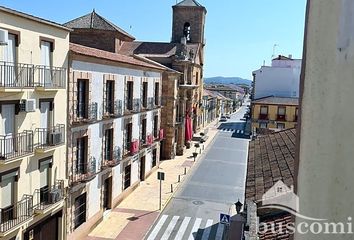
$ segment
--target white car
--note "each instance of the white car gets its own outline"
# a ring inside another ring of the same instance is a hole
[[[227,117],[225,116],[221,116],[220,121],[221,122],[226,122],[227,121]]]

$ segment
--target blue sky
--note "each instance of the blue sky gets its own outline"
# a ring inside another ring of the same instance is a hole
[[[206,34],[205,77],[220,76],[236,76],[251,79],[251,72],[257,69],[262,65],[264,60],[269,64],[273,53],[273,44],[279,45],[275,49],[275,54],[292,55],[296,58],[302,58],[303,37],[306,0],[199,0],[199,2],[207,8]],[[149,41],[170,41],[171,35],[172,10],[171,6],[175,4],[177,0],[50,0],[35,0],[31,1],[15,0],[1,0],[0,5],[5,6],[41,17],[58,22],[63,23],[92,11],[94,7],[96,12],[113,22],[140,40]]]

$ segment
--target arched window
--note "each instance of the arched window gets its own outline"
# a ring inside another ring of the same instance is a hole
[[[190,33],[191,27],[189,22],[187,22],[184,24],[184,28],[183,32],[184,36],[188,42],[189,40],[190,42]]]

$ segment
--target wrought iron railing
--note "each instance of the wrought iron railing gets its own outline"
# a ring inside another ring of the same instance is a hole
[[[53,186],[49,186],[38,189],[35,190],[34,199],[35,203],[34,208],[36,210],[44,210],[48,208],[54,204],[60,201],[64,198],[64,181],[62,180],[57,180]]]
[[[38,79],[36,83],[36,86],[38,86],[46,88],[64,88],[66,87],[66,83],[67,69],[65,68],[46,66],[39,66],[41,65],[37,66],[36,67],[38,71]]]
[[[78,102],[80,103],[77,103],[76,114],[75,112],[74,122],[89,121],[96,121],[98,117],[97,115],[98,111],[98,104],[95,102],[90,103],[90,104],[82,102]]]
[[[35,69],[33,64],[29,64],[15,63],[0,61],[0,87],[15,88],[34,87],[34,69]]]
[[[64,143],[65,141],[65,125],[63,124],[59,124],[51,128],[36,128],[35,132],[37,136],[37,141],[36,148],[42,149],[45,148],[60,145]]]
[[[75,167],[73,177],[73,182],[76,182],[87,181],[91,179],[95,176],[96,172],[96,158],[91,156],[88,162],[78,162]]]
[[[176,119],[176,123],[183,123],[184,119],[184,116],[178,116],[177,114],[175,121]]]
[[[132,111],[135,112],[140,112],[141,110],[141,104],[140,99],[133,99],[133,106]]]
[[[30,195],[24,195],[23,199],[20,201],[8,207],[4,208],[0,208],[0,232],[3,233],[8,231],[14,228],[27,220],[32,217],[33,213],[33,197]]]
[[[153,109],[154,107],[154,97],[149,97],[147,101],[147,107],[145,108],[149,109]]]
[[[104,116],[109,117],[118,117],[123,115],[123,105],[122,100],[117,100],[115,101],[107,101],[105,104],[104,108],[105,112]]]
[[[0,160],[4,161],[24,156],[33,152],[33,131],[27,130],[26,131],[16,134],[0,135]]]
[[[121,149],[119,146],[115,146],[113,149],[109,149],[104,151],[104,157],[103,166],[106,167],[113,167],[117,165],[118,165],[122,158],[122,154]]]

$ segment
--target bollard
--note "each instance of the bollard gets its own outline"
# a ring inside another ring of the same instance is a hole
[[[187,169],[186,171],[186,166],[184,169],[184,175],[186,175]]]
[[[180,184],[180,175],[178,175],[178,181]]]
[[[203,143],[202,148],[204,151],[204,145]]]
[[[173,193],[173,184],[169,185],[171,186],[171,193]]]
[[[201,154],[202,149],[200,147],[199,152]]]

